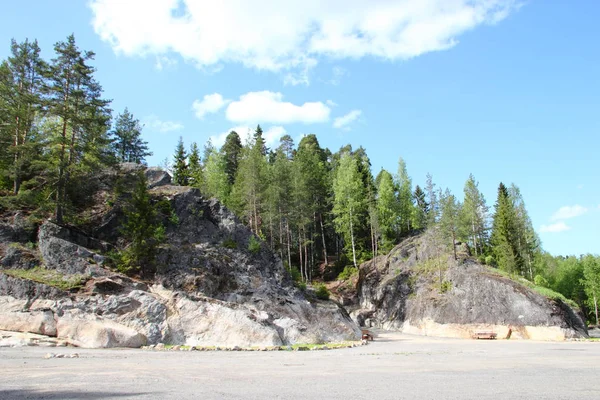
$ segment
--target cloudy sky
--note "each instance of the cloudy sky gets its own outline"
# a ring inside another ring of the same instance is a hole
[[[395,172],[398,158],[403,156],[415,184],[423,184],[429,171],[437,184],[459,195],[470,172],[474,174],[490,205],[494,203],[499,182],[518,184],[544,248],[554,254],[600,253],[600,47],[599,2],[588,0],[574,2],[554,0],[326,0],[218,0],[119,0],[59,1],[39,0],[26,7],[18,1],[5,2],[0,20],[0,57],[8,56],[10,39],[38,38],[46,59],[52,57],[52,45],[74,32],[79,47],[96,52],[97,77],[117,113],[127,107],[144,125],[144,135],[155,155],[147,161],[155,166],[171,155],[180,135],[188,146],[195,141],[201,146],[209,139],[219,146],[232,128],[243,136],[260,122],[271,147],[286,133],[298,141],[304,134],[315,133],[322,145],[334,151],[346,143],[365,147],[372,161],[374,175],[382,168]]]

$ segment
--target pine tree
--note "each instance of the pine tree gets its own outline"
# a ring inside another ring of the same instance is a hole
[[[87,64],[94,58],[94,52],[78,50],[73,34],[65,42],[58,42],[54,48],[56,55],[45,74],[48,83],[45,88],[48,112],[57,118],[59,123],[50,135],[49,142],[51,166],[47,167],[56,171],[54,190],[55,206],[55,218],[58,224],[62,223],[65,209],[70,199],[70,195],[77,192],[70,189],[74,178],[79,177],[84,181],[83,176],[109,163],[111,158],[108,130],[110,118],[109,101],[101,99],[102,88],[93,78],[94,68]]]
[[[141,138],[141,134],[142,128],[138,119],[134,118],[126,107],[123,112],[117,116],[114,128],[111,132],[113,139],[113,143],[114,151],[119,162],[131,162],[139,164],[144,163],[145,157],[153,155],[148,148],[148,143]]]
[[[495,213],[493,219],[493,225],[491,237],[491,241],[496,261],[499,267],[504,270],[511,273],[519,273],[523,271],[523,261],[518,250],[516,213],[512,202],[509,195],[508,190],[504,184],[500,183],[498,190],[498,195],[495,207]]]
[[[426,177],[426,186],[425,191],[427,196],[429,207],[427,214],[427,227],[433,227],[436,223],[438,219],[439,214],[439,210],[438,197],[436,191],[435,185],[433,181],[432,175],[428,173]]]
[[[189,170],[189,184],[194,187],[201,189],[203,189],[205,184],[204,179],[204,175],[201,163],[200,158],[199,150],[197,144],[193,142],[190,149],[190,153],[188,158]]]
[[[534,273],[533,266],[535,257],[540,253],[540,241],[534,229],[531,221],[526,209],[524,201],[519,188],[513,183],[508,191],[511,202],[515,211],[516,244],[520,259],[523,261],[523,268],[522,273],[527,274],[530,280],[534,280]]]
[[[173,175],[173,181],[175,185],[184,186],[188,185],[189,179],[189,171],[187,161],[187,153],[185,149],[182,137],[180,137],[176,148],[174,156]]]
[[[1,169],[12,182],[13,193],[18,194],[23,180],[31,176],[30,166],[34,159],[38,154],[39,136],[35,124],[35,119],[39,117],[42,106],[41,91],[44,83],[42,75],[47,66],[40,56],[40,49],[36,41],[32,42],[26,41],[19,44],[12,39],[11,44],[11,55],[0,67],[0,105],[4,120],[0,122],[0,140],[5,153],[0,155],[1,159],[0,164],[6,167]]]
[[[226,171],[226,163],[224,157],[209,143],[205,148],[204,175],[204,184],[203,189],[207,196],[211,197],[215,197],[227,206],[236,211],[235,207],[232,207],[230,199],[230,187]]]

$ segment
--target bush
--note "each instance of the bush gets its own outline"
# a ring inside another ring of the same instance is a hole
[[[330,293],[324,283],[321,283],[315,286],[315,296],[319,299],[324,300],[328,300],[330,295]]]
[[[301,275],[300,271],[296,268],[292,267],[287,269],[290,274],[291,277],[294,282],[300,282],[302,278]]]
[[[440,289],[441,293],[445,293],[451,290],[452,288],[452,282],[445,280],[444,280],[441,285]]]
[[[548,288],[547,287],[549,286],[549,282],[542,276],[541,275],[537,275],[534,277],[534,281],[535,285]]]
[[[483,265],[487,264],[486,263],[486,256],[482,255],[481,254],[478,258],[478,262]]]
[[[494,257],[490,255],[489,255],[485,257],[485,264],[491,266],[495,266],[496,264]]]
[[[306,283],[302,282],[296,282],[296,286],[302,291],[305,292],[307,287]]]
[[[358,269],[352,265],[347,265],[349,266],[345,266],[343,271],[338,275],[337,280],[348,280],[352,278],[358,274]]]
[[[253,235],[251,235],[248,244],[248,249],[252,254],[256,254],[260,251],[261,245],[261,243],[259,239],[258,239]]]

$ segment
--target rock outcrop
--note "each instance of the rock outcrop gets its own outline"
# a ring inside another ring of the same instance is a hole
[[[79,291],[67,292],[46,284],[9,276],[0,270],[0,330],[27,332],[55,337],[64,342],[83,347],[138,347],[148,344],[167,343],[176,345],[215,346],[265,346],[357,340],[361,332],[345,310],[333,302],[309,298],[294,286],[281,261],[263,245],[258,249],[249,249],[252,233],[215,200],[205,199],[197,189],[170,185],[170,176],[156,169],[146,169],[136,164],[124,164],[117,174],[110,172],[101,178],[99,185],[107,192],[114,184],[131,185],[140,169],[145,171],[154,201],[168,204],[173,215],[163,221],[167,238],[158,250],[155,274],[152,280],[139,281],[107,269],[106,254],[117,246],[124,215],[118,204],[101,210],[82,230],[58,225],[47,221],[41,225],[31,267],[40,265],[67,279],[75,276],[87,282]],[[6,268],[22,268],[23,257],[14,251],[3,251],[0,262]],[[2,237],[4,249],[13,248],[14,232],[6,228]],[[106,199],[108,194],[99,192],[96,197]]]
[[[382,256],[361,265],[359,276],[356,282],[354,302],[348,306],[357,322],[362,325],[401,330],[408,333],[436,336],[461,337],[467,338],[482,330],[494,331],[500,337],[523,338],[545,340],[563,340],[567,338],[587,337],[586,325],[581,317],[568,305],[559,299],[549,299],[526,286],[502,275],[493,268],[480,265],[468,257],[468,249],[464,250],[457,262],[435,243],[430,233],[409,238],[396,247],[386,256]]]

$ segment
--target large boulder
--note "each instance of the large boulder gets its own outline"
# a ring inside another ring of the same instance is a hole
[[[360,266],[360,275],[356,288],[358,301],[352,306],[352,314],[359,324],[387,329],[398,329],[411,333],[437,336],[470,337],[477,331],[492,330],[502,337],[559,340],[576,337],[587,337],[586,325],[579,314],[559,299],[549,299],[526,286],[470,259],[456,261],[450,256],[445,255],[444,250],[429,234],[410,238],[398,245],[386,256],[379,257]]]
[[[92,348],[105,348],[124,347],[137,348],[146,344],[146,338],[135,330],[110,320],[102,319],[94,320],[76,319],[72,319],[68,317],[61,317],[56,324],[57,336],[62,339],[65,339],[79,347]]]

